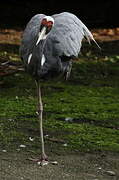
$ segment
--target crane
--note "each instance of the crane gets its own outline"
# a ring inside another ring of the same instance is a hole
[[[42,165],[48,164],[48,158],[45,152],[44,144],[43,129],[43,123],[42,125],[43,117],[43,105],[41,95],[40,80],[52,79],[59,76],[63,77],[67,80],[70,75],[72,66],[72,62],[74,58],[78,57],[81,47],[84,36],[90,44],[90,40],[93,40],[100,49],[99,46],[88,29],[79,18],[75,15],[71,13],[67,12],[62,12],[64,13],[57,14],[50,16],[43,14],[37,14],[33,16],[26,26],[25,30],[24,30],[19,51],[21,59],[23,61],[26,72],[30,74],[35,80],[37,86],[38,102],[38,109],[37,113],[40,125],[41,147],[41,157],[37,161]]]

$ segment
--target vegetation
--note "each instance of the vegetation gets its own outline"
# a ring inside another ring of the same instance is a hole
[[[119,78],[119,54],[112,48],[113,44],[108,43],[106,44],[100,44],[102,51],[98,50],[96,46],[89,47],[89,45],[85,44],[78,61],[74,62],[70,79],[67,81],[51,81],[41,82],[42,86],[42,95],[44,106],[44,130],[46,145],[55,151],[58,146],[58,150],[72,150],[89,152],[90,151],[110,151],[119,152]],[[39,151],[39,126],[36,115],[37,101],[36,89],[34,81],[30,76],[23,72],[19,71],[18,72],[9,76],[5,76],[1,77],[0,90],[0,146],[1,150],[6,149],[13,150],[19,149],[21,144],[25,145],[27,150],[35,152]],[[16,45],[15,52],[13,46],[8,46],[5,52],[3,46],[1,44],[1,55],[8,58],[10,56],[12,61],[20,60],[18,54],[18,47]]]

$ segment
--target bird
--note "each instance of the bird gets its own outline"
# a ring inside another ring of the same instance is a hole
[[[41,89],[40,84],[41,80],[45,81],[49,79],[52,81],[57,77],[68,79],[71,73],[72,65],[74,59],[78,57],[82,46],[82,41],[85,37],[89,43],[92,41],[100,48],[100,47],[94,38],[90,30],[86,26],[75,14],[68,12],[63,12],[49,16],[44,14],[38,14],[34,15],[26,25],[21,38],[21,42],[19,50],[20,57],[23,62],[25,69],[25,71],[33,77],[36,83],[37,88],[38,104],[38,108],[37,112],[38,118],[40,125],[41,147],[41,157],[36,160],[41,166],[49,163],[48,157],[45,152],[44,142],[43,127],[43,106],[41,94]]]

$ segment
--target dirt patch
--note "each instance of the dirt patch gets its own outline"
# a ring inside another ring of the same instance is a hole
[[[3,180],[56,180],[63,180],[61,179],[68,180],[99,180],[118,180],[119,178],[119,155],[117,154],[112,154],[98,153],[94,154],[84,153],[70,153],[61,155],[51,154],[50,152],[50,159],[56,160],[58,161],[58,165],[54,165],[50,164],[42,167],[34,163],[27,160],[27,159],[30,155],[29,153],[25,152],[11,153],[3,152],[1,153],[0,154],[1,163],[0,170],[0,179]]]

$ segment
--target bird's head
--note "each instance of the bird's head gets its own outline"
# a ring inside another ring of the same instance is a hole
[[[54,25],[54,19],[50,16],[45,16],[42,20],[41,22],[40,29],[38,36],[38,41],[37,39],[36,45],[38,45],[38,44],[41,40],[46,39],[46,38],[48,34],[51,30]]]

